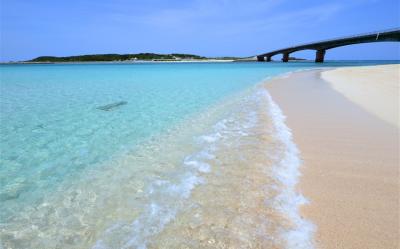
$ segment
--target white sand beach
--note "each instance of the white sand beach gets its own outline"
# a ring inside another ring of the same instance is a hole
[[[264,85],[287,117],[286,124],[292,129],[294,140],[300,149],[303,162],[302,169],[303,175],[298,188],[311,203],[302,209],[304,217],[315,223],[317,230],[315,238],[317,248],[358,248],[362,249],[399,248],[399,145],[398,110],[399,65],[343,68],[329,71],[317,70],[292,74],[288,77],[273,79]]]
[[[333,89],[334,89],[356,104],[385,121],[391,124],[399,127],[399,101],[400,65],[395,65],[372,66],[362,67],[341,68],[324,72],[321,74],[323,79],[330,83]]]

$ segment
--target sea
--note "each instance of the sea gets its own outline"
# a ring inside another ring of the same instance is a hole
[[[314,248],[315,224],[299,215],[299,207],[309,202],[296,188],[301,172],[300,152],[293,141],[290,129],[286,126],[284,114],[263,86],[271,77],[281,77],[296,71],[323,68],[385,64],[394,61],[333,61],[320,64],[309,62],[269,63],[247,62],[213,63],[115,63],[55,64],[0,64],[0,249],[32,249],[79,248],[106,249],[135,248]]]

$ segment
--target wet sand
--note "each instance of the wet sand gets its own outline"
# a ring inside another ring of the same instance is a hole
[[[329,83],[321,79],[321,70],[295,73],[287,77],[278,78],[268,81],[265,85],[272,96],[287,117],[286,123],[293,132],[294,141],[299,147],[303,161],[302,170],[303,175],[298,188],[309,201],[309,205],[303,207],[302,212],[304,216],[314,222],[317,227],[315,238],[317,248],[363,248],[380,249],[399,248],[399,128],[381,119],[369,109],[357,104],[358,102],[333,89]],[[385,98],[377,98],[374,102],[385,101]],[[375,70],[375,74],[379,74],[380,70]],[[374,77],[379,80],[379,75]]]

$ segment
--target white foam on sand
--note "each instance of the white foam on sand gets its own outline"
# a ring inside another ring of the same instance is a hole
[[[116,223],[106,230],[93,247],[93,249],[105,249],[118,247],[119,248],[134,248],[145,249],[155,236],[164,230],[165,226],[174,220],[177,214],[195,204],[190,202],[189,198],[193,189],[200,184],[205,184],[205,180],[202,174],[208,173],[212,170],[212,166],[209,162],[215,158],[214,152],[218,149],[216,143],[227,136],[246,136],[246,133],[241,129],[247,129],[253,127],[257,121],[256,112],[249,112],[244,123],[236,123],[232,118],[222,119],[213,126],[212,132],[195,138],[195,142],[201,145],[201,149],[194,153],[185,157],[182,162],[182,167],[176,172],[172,172],[161,179],[155,180],[146,191],[147,200],[144,205],[142,213],[131,223],[123,222]]]
[[[174,221],[177,215],[183,211],[192,208],[195,204],[190,200],[191,192],[197,185],[206,183],[204,175],[212,171],[212,162],[215,158],[215,154],[218,150],[218,143],[224,143],[227,137],[241,140],[258,122],[257,111],[248,109],[244,119],[238,122],[235,112],[216,123],[210,133],[204,134],[195,138],[194,141],[200,145],[200,149],[194,153],[186,156],[182,161],[182,166],[175,171],[152,181],[145,191],[145,200],[143,200],[143,211],[131,222],[125,221],[117,222],[106,230],[92,249],[125,248],[137,248],[144,249],[149,247],[156,236],[161,233],[168,224]],[[276,142],[281,145],[280,150],[273,155],[274,163],[272,173],[278,183],[275,187],[278,193],[268,204],[289,221],[290,226],[279,226],[279,239],[283,241],[286,249],[314,249],[313,237],[314,225],[300,216],[299,207],[308,201],[295,190],[300,174],[299,169],[300,165],[299,152],[292,140],[290,129],[285,124],[285,118],[280,109],[274,102],[267,91],[260,88],[256,93],[246,97],[257,101],[266,100],[266,110],[272,121],[272,129],[271,134]]]
[[[285,123],[285,117],[277,104],[272,99],[269,93],[264,88],[261,92],[267,99],[268,106],[267,110],[272,119],[273,129],[272,135],[282,143],[283,147],[280,154],[276,155],[276,162],[273,167],[274,175],[280,184],[278,188],[279,193],[273,201],[272,205],[276,210],[284,215],[291,223],[290,228],[282,228],[280,233],[288,249],[310,249],[314,248],[313,236],[315,229],[315,225],[301,217],[299,209],[301,205],[307,204],[307,200],[298,192],[296,191],[296,187],[300,174],[299,170],[301,163],[299,156],[299,151],[292,139],[292,133]]]
[[[93,249],[99,249],[116,248],[114,243],[118,243],[118,248],[134,248],[145,249],[151,238],[161,232],[167,224],[174,220],[176,214],[188,204],[187,200],[190,196],[192,190],[199,184],[206,183],[199,173],[208,173],[212,166],[202,161],[202,158],[206,159],[210,155],[205,151],[201,151],[197,154],[194,154],[185,158],[183,164],[184,170],[181,172],[173,172],[171,178],[167,177],[153,181],[146,191],[147,201],[143,208],[143,212],[130,224],[126,222],[122,223],[117,223],[105,231],[103,235],[103,239],[97,241]],[[119,240],[113,243],[114,238]]]

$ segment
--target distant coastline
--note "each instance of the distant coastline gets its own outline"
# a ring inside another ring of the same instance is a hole
[[[218,62],[231,62],[240,61],[238,60],[216,59],[208,59],[198,60],[195,59],[191,60],[145,60],[123,61],[82,61],[60,62],[34,62],[28,61],[6,62],[0,62],[0,65],[5,65],[10,64],[8,65],[17,64],[130,64],[151,63],[197,63]]]
[[[252,62],[256,61],[256,56],[244,57],[227,56],[221,57],[208,57],[191,54],[182,54],[176,53],[168,54],[146,53],[139,53],[137,54],[98,54],[82,55],[58,57],[59,56],[40,56],[30,60],[22,61],[18,61],[0,62],[0,64],[57,64],[92,63],[145,63],[154,62],[159,63],[161,62],[172,63],[207,62]],[[305,61],[305,59],[290,57],[289,61]]]
[[[191,54],[182,54],[176,53],[168,54],[146,53],[140,53],[136,54],[93,54],[70,56],[65,56],[61,57],[55,56],[40,56],[30,60],[22,61],[12,61],[1,64],[32,64],[44,63],[48,64],[55,63],[83,63],[87,62],[94,63],[122,63],[145,62],[207,62],[232,61],[244,59],[240,57],[208,57]]]

